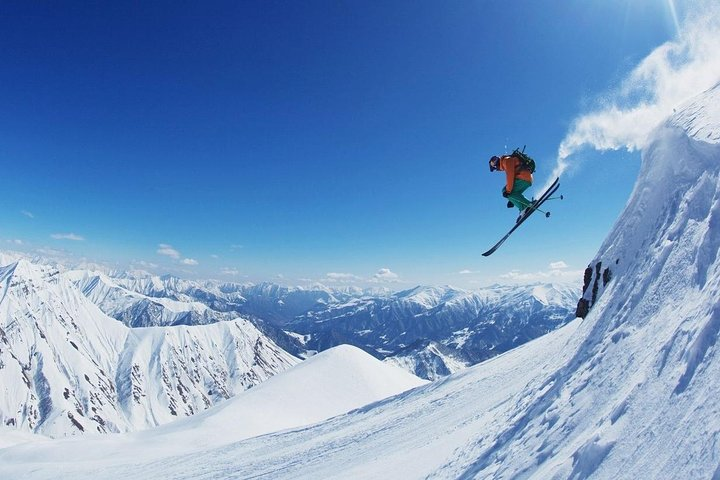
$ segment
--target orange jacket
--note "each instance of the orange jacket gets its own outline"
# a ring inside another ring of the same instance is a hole
[[[532,183],[533,180],[532,175],[528,170],[520,168],[520,161],[515,157],[505,155],[505,156],[500,157],[499,170],[506,172],[506,191],[510,193],[513,189],[515,179],[521,179]]]

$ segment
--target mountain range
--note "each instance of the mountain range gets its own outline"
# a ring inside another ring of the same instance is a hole
[[[419,287],[399,293],[319,287],[314,289],[290,288],[272,284],[249,285],[189,281],[170,276],[159,277],[143,273],[87,271],[28,261],[24,256],[4,254],[0,289],[0,373],[7,392],[0,405],[0,422],[7,426],[54,436],[132,431],[162,425],[176,418],[195,414],[260,383],[313,354],[344,344],[353,344],[377,357],[426,379],[436,379],[469,366],[557,328],[570,320],[578,296],[571,288],[550,285],[529,287],[494,287],[474,292],[449,288]]]
[[[428,379],[434,379],[491,357],[555,329],[574,318],[575,306],[580,295],[580,286],[553,284],[525,286],[495,286],[473,291],[444,287],[418,287],[400,292],[372,291],[357,289],[334,289],[320,286],[311,289],[286,287],[267,283],[255,285],[187,281],[173,277],[110,275],[85,271],[72,271],[69,276],[88,298],[106,313],[131,327],[212,323],[242,316],[250,319],[279,345],[300,358],[342,344],[356,345],[379,359],[414,356],[412,372]],[[434,342],[435,348],[426,350],[427,342]],[[401,362],[409,368],[411,363]]]

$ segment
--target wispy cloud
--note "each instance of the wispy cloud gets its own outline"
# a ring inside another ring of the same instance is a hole
[[[221,273],[224,275],[236,276],[240,274],[240,272],[238,269],[229,267],[224,267],[226,268],[221,269]]]
[[[23,215],[29,218],[33,219],[35,218],[34,214],[26,210],[22,210],[21,213]]]
[[[356,282],[362,280],[359,276],[350,273],[346,273],[330,272],[325,275],[326,279],[334,282],[347,283]]]
[[[192,258],[183,258],[180,252],[171,245],[162,243],[158,245],[158,249],[156,252],[157,254],[169,257],[175,260],[179,261],[180,264],[188,266],[195,266],[199,264],[199,262]]]
[[[81,241],[85,241],[85,238],[79,235],[77,235],[73,233],[56,233],[50,235],[52,239],[60,240]]]
[[[168,244],[159,244],[157,252],[160,255],[167,256],[177,260],[181,257],[180,252]]]
[[[25,243],[20,239],[9,239],[5,242],[8,243],[19,246],[23,245]]]
[[[645,146],[649,133],[678,106],[715,85],[720,79],[720,6],[701,1],[697,3],[697,10],[679,24],[679,34],[677,39],[659,46],[635,67],[617,89],[604,96],[595,109],[578,117],[559,147],[557,162],[551,179],[572,168],[573,164],[570,157],[584,147],[591,147],[598,150],[641,149]]]

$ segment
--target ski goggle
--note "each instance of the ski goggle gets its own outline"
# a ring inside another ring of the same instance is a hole
[[[491,173],[492,172],[498,170],[499,170],[499,164],[500,158],[496,156],[493,156],[489,161],[489,165]]]

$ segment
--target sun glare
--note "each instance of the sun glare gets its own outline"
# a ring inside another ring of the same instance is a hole
[[[676,33],[680,38],[681,32],[678,18],[674,0],[667,0],[668,8],[672,18]]]

